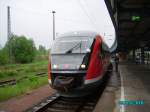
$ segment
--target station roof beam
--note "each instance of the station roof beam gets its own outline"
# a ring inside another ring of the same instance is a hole
[[[118,46],[117,50],[120,51],[125,50],[129,50],[145,46],[147,47],[148,45],[150,48],[150,38],[149,40],[150,34],[150,0],[105,0],[105,2],[109,11],[110,15],[112,19],[115,23],[113,23],[117,26],[116,29],[117,36]],[[116,12],[114,14],[114,8]],[[111,4],[114,3],[115,3],[115,5]],[[114,15],[117,14],[117,16]]]

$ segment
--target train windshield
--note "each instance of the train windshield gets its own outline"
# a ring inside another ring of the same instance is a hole
[[[51,50],[51,54],[60,54],[75,53],[87,53],[90,49],[91,45],[93,41],[93,38],[85,37],[61,37],[63,38],[56,39],[53,45]]]

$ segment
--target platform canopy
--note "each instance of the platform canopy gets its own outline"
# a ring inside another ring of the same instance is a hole
[[[115,28],[116,30],[116,32],[118,44],[117,50],[120,51],[127,51],[133,49],[144,47],[150,47],[150,0],[105,0],[105,2],[109,12]]]

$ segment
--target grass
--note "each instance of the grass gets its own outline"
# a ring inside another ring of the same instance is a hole
[[[8,80],[10,79],[15,79],[13,78],[18,79],[19,79],[19,78],[27,76],[31,74],[35,75],[37,73],[43,72],[47,72],[47,61],[38,61],[40,62],[35,62],[28,64],[15,64],[0,66],[0,81]]]
[[[17,82],[17,84],[12,86],[8,86],[6,87],[0,88],[0,101],[3,101],[15,96],[21,95],[31,90],[39,87],[47,83],[47,77],[35,77],[34,75],[34,77],[26,79],[23,81]]]
[[[10,65],[0,66],[0,81],[2,81],[12,79],[16,79],[17,81],[16,85],[7,86],[3,87],[0,87],[0,101],[3,101],[16,96],[21,95],[25,93],[41,86],[48,83],[47,78],[47,76],[42,77],[38,77],[37,78],[36,73],[45,72],[47,72],[47,61],[39,61],[41,62],[36,62],[28,64],[14,64]],[[23,77],[27,77],[28,78],[21,80],[17,80]]]

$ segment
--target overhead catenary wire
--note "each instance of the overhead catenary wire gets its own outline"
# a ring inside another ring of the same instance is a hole
[[[94,29],[97,29],[95,24],[89,15],[87,11],[83,5],[80,0],[77,0],[77,1],[79,5],[83,11],[84,13],[87,17]]]
[[[94,18],[92,20],[94,24],[97,28],[96,22],[95,24],[96,19],[94,15],[91,11],[90,9],[89,11],[88,11],[91,16],[90,17]],[[83,0],[85,4],[86,7],[88,8],[89,7],[87,1],[85,0]],[[94,20],[95,21],[93,21],[93,20]]]

